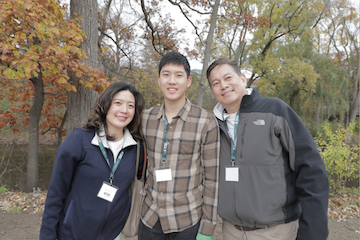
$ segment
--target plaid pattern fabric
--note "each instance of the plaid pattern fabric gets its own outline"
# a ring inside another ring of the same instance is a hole
[[[207,111],[199,107],[194,105],[187,99],[183,110],[173,119],[171,123],[169,118],[168,137],[168,147],[165,165],[171,168],[172,176],[172,180],[163,182],[155,182],[155,170],[163,165],[161,161],[165,134],[164,131],[164,105],[158,106],[144,111],[142,118],[142,125],[144,134],[147,144],[148,164],[147,179],[146,183],[147,189],[147,194],[142,209],[142,222],[151,229],[159,218],[164,233],[179,232],[184,230],[194,225],[200,220],[200,224],[199,233],[206,235],[212,235],[215,228],[217,217],[218,189],[218,168],[220,140],[218,126],[214,116]]]

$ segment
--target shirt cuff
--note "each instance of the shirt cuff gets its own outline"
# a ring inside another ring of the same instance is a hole
[[[216,226],[216,224],[213,224],[208,221],[202,219],[201,221],[200,219],[200,224],[198,232],[202,234],[203,235],[208,236],[212,236],[214,233]]]

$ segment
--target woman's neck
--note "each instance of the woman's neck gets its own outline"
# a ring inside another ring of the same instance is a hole
[[[124,136],[124,129],[116,129],[116,130],[108,128],[108,135],[113,136],[116,138],[112,141],[115,142],[120,141]]]

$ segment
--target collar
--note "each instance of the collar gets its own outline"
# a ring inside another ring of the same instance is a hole
[[[224,107],[223,106],[219,101],[215,106],[213,110],[213,112],[216,118],[217,118],[223,121],[227,119],[226,118],[230,115],[226,113],[225,112],[224,117],[225,118],[224,120],[222,114],[224,110]],[[250,96],[252,94],[253,90],[252,88],[246,88],[245,91],[245,96]]]
[[[101,138],[102,141],[105,148],[110,148],[107,140],[105,136],[105,131],[103,127],[102,127],[98,133],[104,137],[100,137],[99,136],[96,132],[91,142],[91,144],[96,145],[94,146],[99,146],[98,140]],[[132,136],[130,132],[127,128],[125,128],[124,135],[124,141],[123,148],[134,145],[137,145],[137,143]]]
[[[176,116],[178,116],[184,121],[186,121],[186,119],[190,111],[191,107],[192,104],[188,98],[186,98],[186,102],[183,108]],[[164,118],[165,114],[164,102],[160,107],[160,109],[157,115],[157,119],[160,120],[158,119]]]

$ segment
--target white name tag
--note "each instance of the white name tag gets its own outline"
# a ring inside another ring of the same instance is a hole
[[[97,197],[101,198],[110,202],[112,202],[116,193],[118,189],[117,187],[109,184],[110,183],[104,182],[103,183],[103,184],[97,196]]]
[[[237,166],[226,166],[225,169],[225,181],[238,182],[239,180],[239,167]]]
[[[171,181],[172,179],[172,173],[170,168],[165,168],[167,169],[159,169],[155,170],[155,172],[156,182]]]

